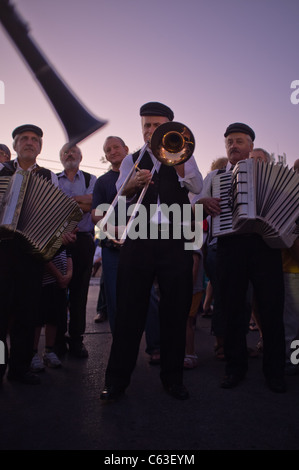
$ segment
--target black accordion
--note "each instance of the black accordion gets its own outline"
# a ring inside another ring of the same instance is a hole
[[[281,164],[257,162],[253,159],[238,161],[232,172],[220,173],[213,178],[212,185],[212,196],[221,198],[221,215],[212,218],[212,236],[217,237],[230,234],[253,233],[259,233],[271,248],[290,248],[299,234],[299,174]]]
[[[82,217],[82,212],[77,203],[63,193],[60,189],[44,178],[28,171],[18,170],[11,176],[4,176],[0,177],[0,240],[6,239],[17,238],[24,244],[24,249],[33,255],[45,261],[51,260],[62,244],[62,238],[63,234],[73,231]]]

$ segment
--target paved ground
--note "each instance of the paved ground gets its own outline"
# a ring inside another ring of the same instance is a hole
[[[299,449],[299,377],[287,377],[288,389],[287,394],[274,394],[266,388],[261,370],[262,364],[261,358],[251,359],[248,377],[237,389],[223,390],[218,386],[224,370],[224,364],[213,357],[213,338],[210,334],[210,320],[198,317],[196,333],[196,347],[200,362],[198,369],[185,372],[185,383],[192,397],[183,403],[166,395],[159,381],[159,366],[150,366],[142,342],[138,363],[125,397],[115,404],[103,404],[99,399],[111,341],[108,323],[96,325],[93,321],[99,287],[95,279],[91,284],[89,292],[87,328],[85,342],[90,354],[88,360],[77,360],[66,355],[61,370],[48,370],[42,374],[42,383],[39,387],[5,382],[0,392],[0,450],[102,450],[103,458],[119,455],[125,451],[144,450],[161,453],[167,451],[173,454],[183,454],[188,451],[211,450],[284,450]],[[248,344],[252,346],[257,342],[257,333],[248,334]]]

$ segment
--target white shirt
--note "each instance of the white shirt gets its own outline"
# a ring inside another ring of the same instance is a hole
[[[185,162],[184,166],[185,172],[183,178],[178,175],[178,180],[181,186],[186,188],[189,191],[193,193],[200,193],[202,189],[203,185],[203,179],[201,174],[197,166],[194,156],[192,156]],[[121,164],[120,169],[120,174],[116,184],[117,192],[119,190],[134,166],[134,162],[132,154],[128,154],[124,159]],[[159,211],[160,201],[158,196],[157,205],[157,210],[151,219],[152,223],[169,223],[169,220],[165,216],[160,209]],[[146,149],[149,154],[156,171],[158,172],[162,163],[158,160],[154,156],[150,149]]]
[[[187,190],[195,194],[200,193],[203,187],[203,179],[201,174],[197,166],[194,156],[191,156],[191,158],[185,162],[185,175],[183,178],[178,175],[178,180],[182,187],[186,187]],[[121,164],[120,169],[120,174],[116,184],[117,192],[119,190],[126,178],[132,169],[134,165],[132,154],[125,157]],[[156,159],[149,148],[148,151],[154,165],[156,165],[156,171],[158,172],[162,163]]]

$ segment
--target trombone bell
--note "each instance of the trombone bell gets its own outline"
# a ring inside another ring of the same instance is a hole
[[[193,134],[184,124],[177,122],[168,122],[160,125],[154,132],[151,139],[151,149],[155,157],[162,163],[168,166],[173,166],[184,163],[186,161],[191,157],[194,151],[195,141]]]

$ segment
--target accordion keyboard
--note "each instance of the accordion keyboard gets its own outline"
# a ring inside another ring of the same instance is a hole
[[[213,218],[213,236],[216,236],[220,234],[231,233],[232,231],[232,213],[231,202],[232,172],[227,172],[225,173],[221,173],[215,176],[213,181],[213,185],[212,196],[216,198],[220,198],[221,200],[220,204],[221,212],[219,216]]]
[[[0,179],[0,207],[2,202],[2,201],[6,191],[10,182],[11,177],[9,176],[1,176]]]

